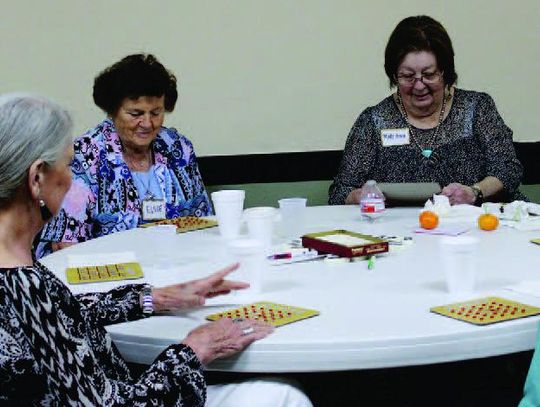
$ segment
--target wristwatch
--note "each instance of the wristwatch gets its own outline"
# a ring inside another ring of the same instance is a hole
[[[474,191],[475,197],[474,205],[480,205],[482,204],[484,200],[484,196],[482,191],[477,185],[473,185],[469,187]]]
[[[150,285],[144,285],[141,291],[141,301],[142,313],[147,316],[153,315],[154,311],[152,292],[152,286]]]

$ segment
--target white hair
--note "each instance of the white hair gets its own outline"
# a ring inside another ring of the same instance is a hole
[[[62,155],[67,145],[72,142],[71,135],[73,123],[71,117],[67,111],[53,101],[41,96],[23,93],[0,94],[0,204],[4,204],[10,201],[19,188],[26,180],[28,170],[32,163],[41,158],[47,164],[53,165]]]

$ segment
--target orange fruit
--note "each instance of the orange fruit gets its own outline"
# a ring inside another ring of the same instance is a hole
[[[437,214],[435,212],[429,211],[422,211],[419,217],[419,223],[422,228],[427,229],[432,229],[436,228],[439,222],[439,218]]]
[[[479,216],[478,221],[478,227],[483,230],[487,231],[491,231],[496,229],[498,227],[499,221],[498,217],[492,214],[483,214]]]

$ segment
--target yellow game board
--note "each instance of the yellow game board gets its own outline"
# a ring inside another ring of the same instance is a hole
[[[223,318],[229,318],[234,319],[238,318],[262,320],[276,327],[299,321],[308,318],[319,315],[319,311],[298,307],[268,302],[258,302],[246,305],[240,307],[213,314],[207,316],[206,319],[211,320],[217,320]]]
[[[143,277],[143,273],[139,263],[133,262],[128,263],[122,263],[99,266],[76,267],[66,268],[67,281],[71,284],[91,283],[100,282],[136,279]]]
[[[158,225],[174,225],[177,227],[176,232],[180,233],[214,227],[218,225],[218,222],[210,219],[200,217],[190,216],[185,217],[173,218],[145,224],[141,225],[141,227],[146,227]]]
[[[486,297],[463,302],[455,303],[431,308],[430,311],[448,317],[478,325],[486,325],[540,314],[540,308],[498,297]]]

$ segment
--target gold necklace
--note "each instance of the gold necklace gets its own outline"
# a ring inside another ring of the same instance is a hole
[[[438,121],[435,131],[427,144],[426,148],[422,148],[417,139],[415,135],[411,124],[410,123],[407,112],[404,106],[399,89],[398,88],[397,93],[398,104],[401,112],[406,122],[412,139],[415,144],[420,150],[422,155],[426,158],[430,158],[434,150],[430,148],[433,144],[434,140],[435,140],[438,133],[444,117],[446,107],[446,103],[449,98],[450,94],[446,95],[446,90],[443,96],[443,99]]]

